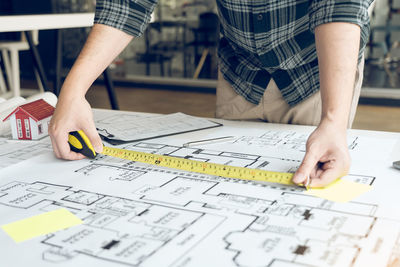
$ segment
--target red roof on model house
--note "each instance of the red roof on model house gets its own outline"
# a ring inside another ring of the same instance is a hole
[[[10,114],[2,121],[6,121],[10,116],[19,111],[23,111],[25,113],[37,122],[48,117],[52,115],[55,109],[55,108],[42,99],[40,99],[33,102],[19,106]]]

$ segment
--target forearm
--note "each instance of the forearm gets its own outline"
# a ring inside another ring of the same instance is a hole
[[[92,29],[84,46],[79,56],[74,64],[63,85],[61,92],[60,98],[79,96],[84,96],[88,89],[94,81],[112,61],[128,44],[133,38],[133,37],[117,29],[100,24],[95,24]]]
[[[336,124],[339,128],[343,129],[347,128],[351,102],[353,93],[360,41],[360,27],[354,24],[348,23],[342,23],[333,23],[323,24],[317,27],[315,31],[316,45],[318,57],[320,77],[320,83],[322,103],[322,113],[321,122],[328,121]]]

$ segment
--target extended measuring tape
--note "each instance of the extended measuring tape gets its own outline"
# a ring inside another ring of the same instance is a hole
[[[231,178],[264,182],[277,183],[287,185],[295,185],[292,181],[293,173],[283,173],[257,169],[253,169],[241,167],[229,166],[213,163],[199,161],[162,155],[153,154],[109,147],[104,146],[101,154],[128,160],[133,161],[186,171]],[[88,138],[83,131],[76,131],[69,134],[69,142],[71,150],[84,155],[90,158],[96,158],[96,153]]]

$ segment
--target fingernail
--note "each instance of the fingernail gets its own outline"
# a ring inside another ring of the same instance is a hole
[[[296,173],[293,177],[293,179],[292,179],[294,183],[302,183],[304,180],[306,176],[305,175],[300,173]]]
[[[307,191],[309,190],[311,181],[309,176],[307,176],[305,183],[305,187]]]
[[[103,150],[103,146],[101,145],[96,145],[95,150],[97,153],[101,153]]]

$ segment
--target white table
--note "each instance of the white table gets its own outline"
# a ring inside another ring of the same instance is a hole
[[[351,202],[342,204],[308,196],[301,190],[249,183],[165,169],[133,162],[123,162],[110,158],[101,158],[95,161],[86,160],[70,162],[55,159],[49,151],[50,140],[37,143],[37,148],[48,152],[36,157],[25,156],[27,160],[0,170],[0,225],[63,207],[67,208],[84,220],[85,224],[17,244],[0,229],[1,266],[40,266],[45,267],[116,266],[183,266],[187,267],[218,266],[291,266],[384,267],[394,258],[399,257],[400,215],[399,207],[400,171],[391,168],[391,162],[400,156],[400,133],[349,130],[351,155],[353,161],[349,176],[363,183],[372,183],[373,189]],[[298,165],[302,157],[305,139],[313,127],[219,120],[225,126],[211,129],[144,141],[127,145],[129,149],[241,166],[250,164],[256,167],[286,171]],[[110,123],[120,120],[128,120],[130,116],[148,116],[148,114],[113,111],[95,110],[95,120]],[[184,149],[181,144],[191,141],[235,134],[238,139],[227,144],[213,144]],[[16,157],[24,158],[23,150],[0,140],[0,160],[5,161],[1,154],[9,153],[14,161]],[[34,153],[33,142],[21,146]]]
[[[10,32],[21,31],[25,33],[33,56],[33,61],[39,75],[45,91],[50,91],[47,85],[47,79],[36,47],[33,42],[31,35],[29,31],[38,30],[57,30],[56,51],[56,73],[54,83],[54,87],[52,91],[57,95],[61,86],[61,69],[62,61],[61,36],[60,29],[89,27],[93,26],[94,17],[94,13],[72,13],[70,14],[55,14],[33,15],[20,15],[0,16],[0,32]],[[103,73],[103,75],[110,101],[113,109],[118,109],[118,104],[110,75],[107,69]]]
[[[20,15],[0,16],[0,32],[32,31],[33,30],[41,30],[60,29],[71,28],[92,27],[94,18],[94,13],[72,13],[70,14],[55,14],[33,15]]]
[[[89,27],[93,26],[94,13],[73,13],[69,14],[54,14],[32,15],[18,15],[0,16],[0,32],[16,32],[20,31],[24,33],[28,42],[33,58],[33,62],[45,91],[49,91],[47,80],[40,57],[35,44],[32,38],[31,31],[48,30],[57,30],[56,37],[56,73],[54,83],[54,91],[57,95],[60,87],[60,76],[62,61],[61,34],[59,29]],[[15,94],[19,92],[19,77],[14,76],[13,87],[15,87],[17,91]],[[19,73],[16,61],[13,67],[13,72]]]

